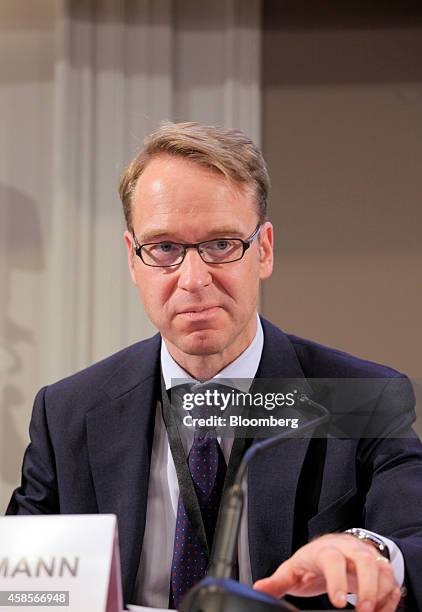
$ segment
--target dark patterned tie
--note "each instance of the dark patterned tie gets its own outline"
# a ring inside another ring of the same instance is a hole
[[[226,472],[226,465],[224,457],[217,439],[202,432],[196,432],[193,443],[188,456],[188,464],[200,508],[209,550],[212,548],[212,544]],[[204,576],[209,560],[208,555],[199,538],[193,529],[180,495],[178,504],[174,548],[171,572],[171,588],[170,605],[174,604],[177,609],[185,593]]]

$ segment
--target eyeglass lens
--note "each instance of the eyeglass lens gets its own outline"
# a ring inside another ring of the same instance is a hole
[[[227,263],[239,259],[243,254],[243,242],[238,239],[218,239],[202,243],[198,247],[201,258],[208,263]],[[142,246],[142,256],[146,264],[156,266],[166,266],[175,265],[183,260],[185,249],[183,245],[175,243],[163,243]]]

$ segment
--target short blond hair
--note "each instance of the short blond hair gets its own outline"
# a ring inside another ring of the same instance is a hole
[[[143,148],[128,166],[122,175],[119,187],[119,192],[128,229],[132,231],[132,197],[138,179],[152,158],[161,153],[166,153],[186,158],[194,162],[220,173],[227,178],[239,183],[252,186],[255,192],[259,222],[264,223],[267,217],[267,200],[270,183],[265,161],[258,147],[242,131],[200,124],[195,122],[175,123],[165,122],[158,129],[145,138]]]

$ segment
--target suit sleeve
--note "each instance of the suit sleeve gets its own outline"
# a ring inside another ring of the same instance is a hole
[[[380,411],[385,415],[382,435],[377,439],[362,440],[360,459],[365,463],[367,476],[370,483],[366,497],[365,512],[365,526],[395,542],[403,554],[405,566],[405,585],[408,591],[408,596],[404,603],[404,610],[418,610],[422,609],[422,543],[422,445],[411,427],[415,418],[413,390],[407,378],[391,379],[387,386],[376,411],[379,416]]]
[[[7,515],[50,514],[60,514],[60,506],[58,494],[57,479],[54,454],[49,433],[45,405],[46,387],[39,391],[35,399],[30,426],[30,443],[24,455],[21,485],[14,491],[6,511]]]

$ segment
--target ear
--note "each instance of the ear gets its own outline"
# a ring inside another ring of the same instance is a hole
[[[127,250],[127,258],[128,266],[131,277],[133,283],[136,284],[135,265],[135,259],[136,255],[133,244],[133,239],[131,234],[127,229],[123,235]]]
[[[269,222],[265,222],[261,229],[258,240],[260,275],[260,279],[263,280],[267,278],[271,275],[273,268],[273,225]]]

